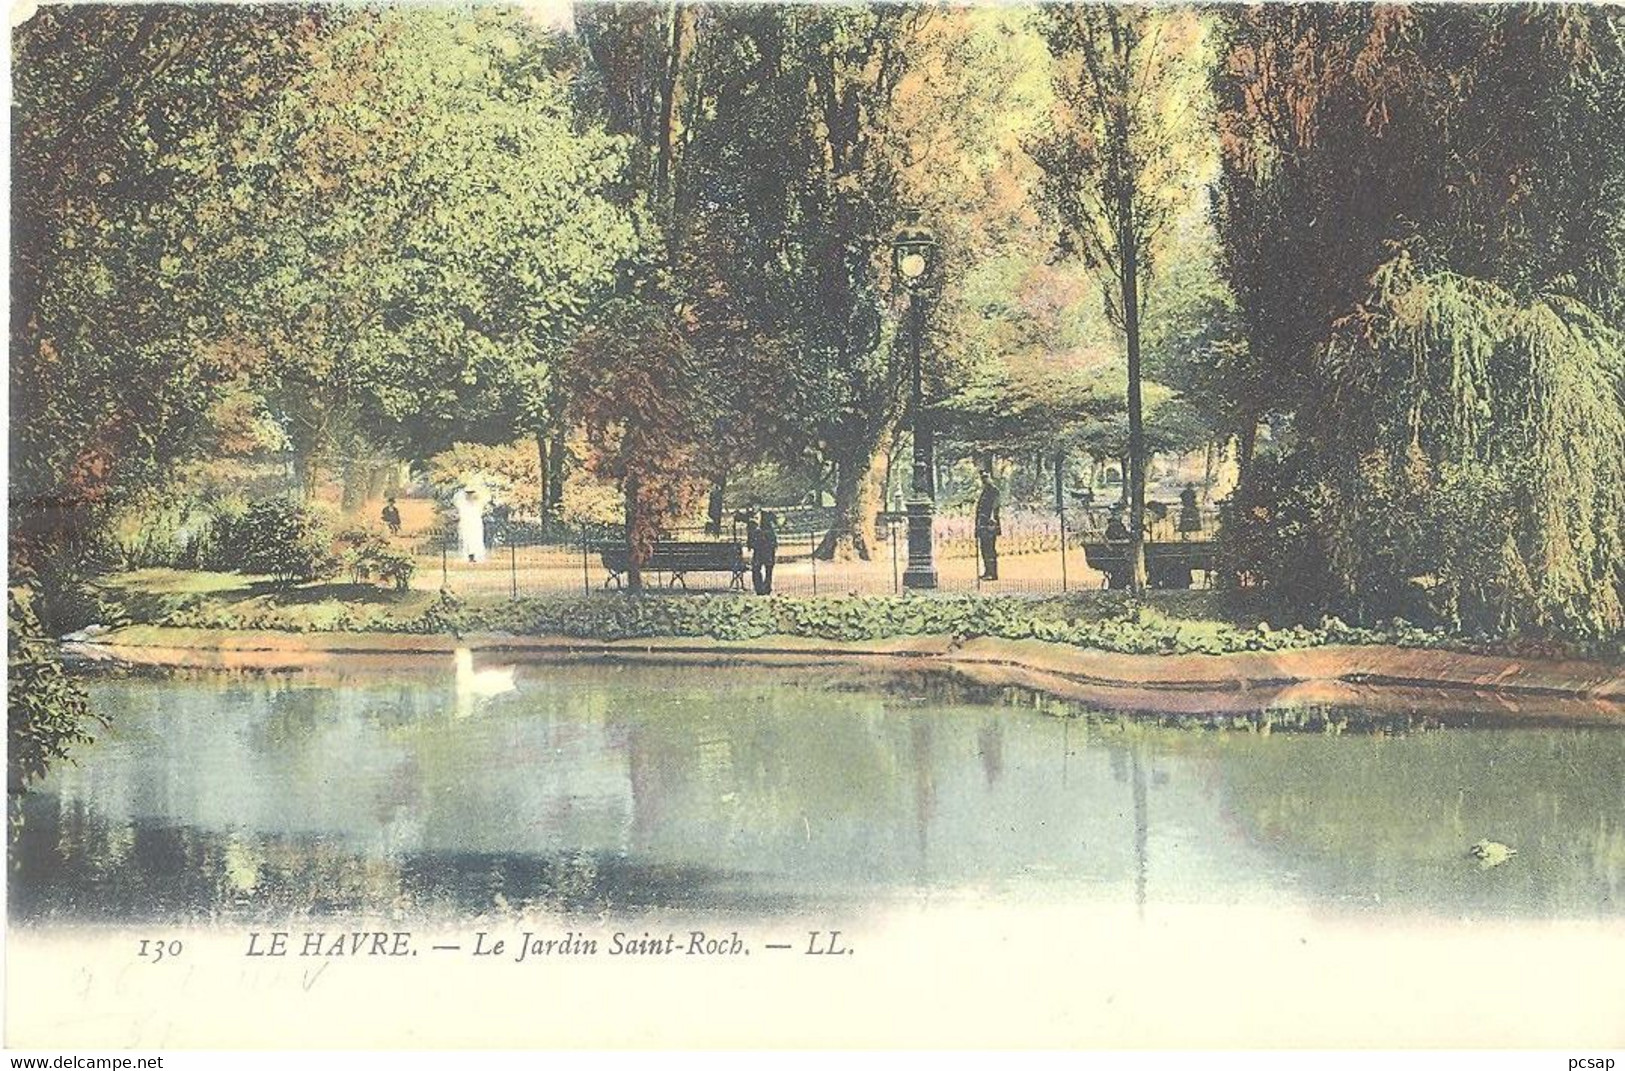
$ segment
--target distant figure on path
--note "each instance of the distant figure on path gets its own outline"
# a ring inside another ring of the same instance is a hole
[[[457,511],[460,552],[471,564],[485,560],[486,554],[483,515],[487,499],[485,494],[471,486],[466,486],[452,495],[452,504]]]
[[[759,526],[752,521],[747,530],[751,560],[753,587],[757,595],[767,595],[771,593],[777,545],[776,518],[773,512],[763,511]]]
[[[975,533],[980,549],[983,565],[982,581],[998,580],[996,539],[1001,532],[999,494],[990,470],[984,468],[981,472],[981,488],[976,505],[975,520]]]
[[[1192,534],[1202,531],[1202,522],[1197,503],[1197,496],[1193,486],[1187,482],[1179,497],[1181,502],[1178,524],[1178,530],[1182,538],[1189,539]]]
[[[389,496],[380,516],[388,528],[392,536],[399,536],[401,526],[401,516],[394,496]]]

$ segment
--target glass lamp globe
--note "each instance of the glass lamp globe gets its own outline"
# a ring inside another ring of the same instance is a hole
[[[924,256],[917,252],[908,252],[901,256],[898,261],[899,270],[905,278],[916,279],[924,274],[926,267],[926,261]]]

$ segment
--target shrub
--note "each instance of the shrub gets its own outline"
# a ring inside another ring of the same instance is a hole
[[[218,537],[223,566],[242,572],[264,574],[284,583],[330,577],[337,574],[341,562],[330,550],[330,540],[321,522],[300,504],[287,499],[271,499],[251,504],[239,520],[227,522]]]
[[[338,543],[344,547],[343,564],[354,582],[361,583],[376,580],[393,584],[396,590],[406,591],[416,568],[415,559],[409,554],[393,549],[382,532],[364,527],[352,527],[338,533]]]
[[[1231,593],[1246,592],[1273,615],[1291,613],[1311,619],[1331,610],[1337,588],[1324,540],[1317,523],[1324,501],[1324,491],[1301,460],[1262,455],[1254,459],[1245,482],[1222,507],[1216,566],[1220,586]]]
[[[54,556],[39,561],[36,566],[13,574],[13,581],[29,589],[30,610],[45,634],[55,637],[96,623],[114,627],[128,623],[128,619],[120,606],[104,599],[102,591],[88,579],[98,567],[95,562],[75,562],[65,557]]]

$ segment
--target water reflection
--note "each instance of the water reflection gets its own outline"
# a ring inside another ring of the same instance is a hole
[[[1031,695],[982,692],[930,675],[893,683],[768,670],[527,663],[498,670],[501,687],[470,687],[487,668],[449,663],[432,671],[361,675],[325,684],[295,677],[92,679],[93,703],[113,724],[76,767],[60,767],[24,804],[24,826],[12,850],[11,914],[20,920],[472,915],[541,909],[593,913],[665,908],[769,914],[943,893],[1134,902],[1142,916],[1169,902],[1280,902],[1343,910],[1554,916],[1619,915],[1625,866],[1625,733],[1600,728],[1481,728],[1336,736],[1335,725],[1360,725],[1359,713],[1309,712],[1296,720],[1312,734],[1199,731],[1122,718],[1057,717],[1035,710]],[[1484,836],[1519,847],[1515,860],[1488,873],[1469,864],[1467,845]],[[1406,723],[1431,726],[1419,710]]]

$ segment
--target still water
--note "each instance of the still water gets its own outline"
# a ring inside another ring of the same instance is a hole
[[[75,765],[61,765],[26,798],[10,853],[10,913],[16,922],[469,917],[539,911],[595,914],[663,910],[763,915],[931,898],[1135,904],[1144,914],[1175,904],[1281,904],[1337,912],[1571,919],[1625,917],[1625,731],[1603,727],[1533,727],[1483,722],[1426,731],[1272,733],[1166,728],[1129,718],[1055,715],[1027,697],[977,690],[938,675],[845,676],[829,671],[536,662],[455,667],[448,665],[332,676],[90,676],[93,706],[109,723]],[[1509,863],[1484,870],[1467,852],[1482,837],[1517,848]]]

